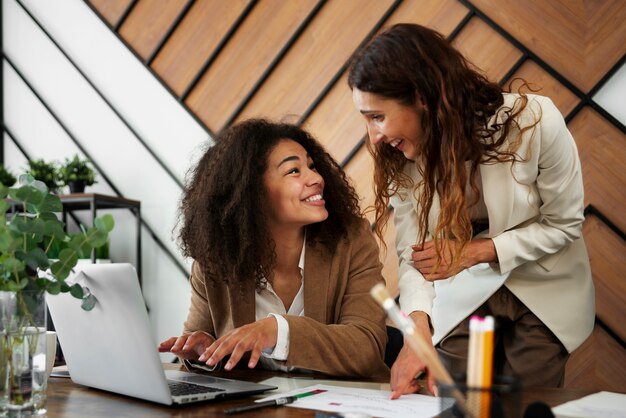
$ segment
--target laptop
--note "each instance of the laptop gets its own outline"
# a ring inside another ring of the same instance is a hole
[[[227,398],[260,393],[277,388],[273,386],[237,380],[221,378],[175,370],[164,370],[157,349],[157,343],[152,334],[148,316],[134,267],[126,263],[108,264],[86,264],[75,267],[76,274],[68,279],[68,283],[78,283],[87,287],[97,300],[94,309],[88,312],[81,308],[81,301],[66,293],[47,296],[47,303],[67,365],[71,379],[77,384],[168,405]]]

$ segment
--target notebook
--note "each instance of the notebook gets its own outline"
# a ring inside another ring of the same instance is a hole
[[[97,299],[94,309],[88,312],[81,308],[81,301],[67,293],[47,296],[47,303],[67,365],[71,379],[77,384],[168,405],[248,395],[277,389],[273,386],[197,374],[176,370],[164,370],[157,349],[157,343],[151,332],[149,320],[136,273],[132,265],[125,263],[109,264],[85,264],[75,268],[76,273],[67,281],[77,282],[87,287]]]

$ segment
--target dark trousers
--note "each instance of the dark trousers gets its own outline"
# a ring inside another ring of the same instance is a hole
[[[494,341],[494,375],[517,376],[525,387],[563,387],[565,367],[569,354],[562,344],[550,330],[513,294],[503,286],[472,314],[482,316],[490,315],[494,317],[496,325]],[[467,369],[467,358],[469,338],[469,317],[464,320],[437,344],[437,349],[444,364],[452,374],[465,373]]]

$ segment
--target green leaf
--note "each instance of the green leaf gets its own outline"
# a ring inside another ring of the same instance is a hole
[[[2,258],[2,264],[5,270],[9,272],[13,275],[17,273],[18,274],[22,272],[26,269],[26,264],[14,256],[8,254]]]
[[[45,222],[41,221],[36,218],[25,216],[14,216],[10,225],[9,229],[18,233],[32,235],[32,239],[36,242],[39,242],[43,240],[43,236],[45,232]]]
[[[5,214],[11,207],[11,205],[3,198],[7,195],[2,196],[2,191],[0,191],[0,196],[3,200],[0,201],[0,213]],[[3,188],[8,191],[9,190],[0,183],[0,188]]]
[[[17,184],[19,187],[32,184],[35,180],[33,176],[27,173],[18,176],[18,179]]]
[[[102,231],[107,232],[111,232],[114,227],[114,219],[112,215],[108,214],[102,217],[98,218],[95,219],[94,223],[97,228]]]
[[[24,277],[20,279],[18,283],[14,282],[16,281],[11,281],[7,283],[8,285],[8,291],[15,292],[19,291],[26,287],[28,284],[28,279]]]
[[[21,247],[24,239],[20,236],[15,237],[11,234],[9,230],[3,227],[0,231],[0,253],[12,253],[16,251],[16,249]]]
[[[81,308],[86,311],[90,311],[94,309],[96,302],[97,304],[97,299],[93,294],[89,293],[87,296],[83,297],[82,303],[81,304]]]
[[[46,269],[49,267],[49,263],[48,258],[45,253],[41,248],[37,247],[29,251],[25,257],[25,261],[33,270],[40,269]]]
[[[26,205],[29,212],[28,207],[30,205],[37,206],[41,204],[45,199],[47,190],[45,191],[39,190],[35,187],[31,186],[23,186],[17,189],[10,189],[9,195],[15,200],[22,202]]]
[[[52,294],[53,295],[59,294],[61,290],[61,282],[55,281],[57,282],[51,281],[49,282],[47,289],[48,293]]]
[[[44,232],[47,237],[53,237],[59,241],[63,241],[66,236],[66,234],[63,223],[55,218],[54,219],[46,220],[44,222]]]
[[[56,195],[52,194],[47,194],[43,202],[38,206],[37,211],[38,213],[47,212],[62,212],[63,208],[60,198]]]
[[[89,237],[85,234],[80,234],[72,237],[68,244],[69,248],[74,250],[79,256],[83,257],[87,257],[92,249],[92,245],[90,244]]]
[[[69,288],[70,292],[71,295],[76,298],[81,299],[83,298],[84,294],[83,288],[80,284],[76,283]]]
[[[59,260],[53,263],[50,268],[52,275],[58,279],[63,280],[68,277],[72,269],[76,265],[78,258],[78,256],[76,252],[70,248],[67,248],[62,250],[59,254]]]
[[[0,184],[0,198],[3,199],[7,197],[8,196],[9,188],[3,184],[1,182]]]

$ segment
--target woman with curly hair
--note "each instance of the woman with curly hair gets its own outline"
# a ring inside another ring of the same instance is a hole
[[[182,225],[179,238],[184,255],[194,259],[190,281],[192,290],[191,306],[182,336],[170,338],[160,344],[159,351],[173,353],[185,360],[204,363],[211,368],[227,357],[224,368],[229,371],[246,356],[245,364],[252,369],[259,363],[266,368],[284,370],[303,369],[341,376],[385,377],[390,372],[383,360],[386,338],[384,314],[369,295],[369,289],[382,280],[377,245],[368,222],[361,217],[356,193],[337,164],[314,138],[297,126],[250,119],[220,133],[193,170],[191,180],[185,189],[181,205]]]
[[[451,372],[466,372],[469,317],[491,315],[496,319],[494,374],[517,375],[528,386],[562,386],[568,354],[580,345],[592,331],[594,319],[594,292],[588,257],[582,237],[583,209],[583,185],[576,145],[565,124],[564,119],[550,99],[532,94],[508,93],[479,73],[437,32],[415,24],[398,24],[381,33],[360,49],[352,58],[348,79],[356,107],[365,118],[368,134],[368,147],[374,159],[376,229],[379,236],[390,215],[388,208],[391,203],[397,235],[396,247],[400,259],[399,274],[400,304],[424,337],[431,339],[431,321],[434,329],[433,343]],[[407,348],[403,348],[391,370],[393,398],[420,388],[414,378],[424,370],[423,362]],[[428,386],[435,393],[434,380],[429,375]]]

